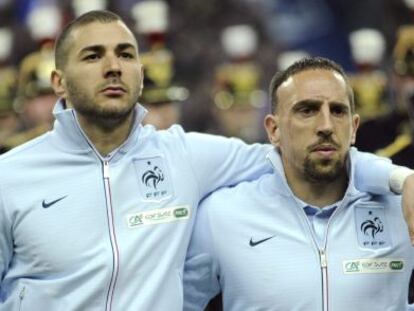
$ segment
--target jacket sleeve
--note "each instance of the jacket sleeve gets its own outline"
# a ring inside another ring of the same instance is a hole
[[[272,171],[271,165],[266,159],[266,155],[273,148],[269,145],[257,144],[247,145],[239,139],[233,138],[226,138],[221,136],[196,133],[186,133],[186,139],[187,149],[189,153],[192,166],[200,187],[200,194],[202,198],[213,191],[224,186],[231,186],[243,181],[253,180],[264,174]]]
[[[204,310],[210,300],[220,292],[218,260],[215,256],[213,241],[213,236],[211,231],[208,210],[208,202],[204,201],[200,206],[196,218],[194,229],[188,250],[184,268],[184,275],[183,279],[184,289],[184,311],[200,311]]]
[[[13,244],[12,240],[11,227],[8,216],[5,209],[6,207],[4,203],[2,194],[0,188],[0,305],[2,301],[2,286],[3,280],[7,271],[12,256],[13,250]]]
[[[355,185],[358,190],[362,192],[367,192],[375,194],[388,195],[393,193],[390,188],[390,179],[391,171],[396,168],[389,159],[377,156],[371,153],[356,151],[358,150],[352,146],[351,151],[356,158],[355,167]]]

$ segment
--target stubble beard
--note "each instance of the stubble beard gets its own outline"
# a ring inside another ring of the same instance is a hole
[[[138,90],[134,89],[131,97],[127,105],[121,109],[105,109],[106,107],[101,106],[96,103],[95,99],[82,90],[74,83],[67,81],[68,98],[77,112],[90,122],[107,129],[111,129],[125,122],[131,114],[135,107],[138,100],[139,94]]]
[[[324,184],[332,182],[340,178],[342,173],[344,172],[344,163],[339,159],[316,160],[312,159],[307,155],[304,160],[304,172],[306,179],[314,183],[324,183]]]

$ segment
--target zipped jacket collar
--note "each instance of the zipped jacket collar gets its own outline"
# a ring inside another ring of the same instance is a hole
[[[65,104],[63,99],[59,99],[54,108],[53,113],[56,119],[51,133],[54,144],[59,148],[74,153],[87,153],[93,150],[96,152],[94,145],[89,140],[85,133],[83,131],[77,119],[76,111],[71,108],[65,108]],[[128,152],[135,144],[135,142],[138,138],[142,127],[141,123],[148,111],[138,103],[134,111],[135,117],[134,124],[127,139],[120,147],[118,151],[122,154]]]
[[[266,157],[271,164],[274,170],[274,173],[283,186],[284,189],[276,190],[279,194],[287,193],[294,197],[296,197],[289,187],[285,174],[282,160],[278,149],[275,148],[268,153]],[[348,156],[346,163],[347,167],[348,177],[348,186],[346,191],[344,195],[344,199],[345,198],[359,197],[360,191],[356,189],[355,184],[355,165],[358,151],[353,147],[351,147]]]

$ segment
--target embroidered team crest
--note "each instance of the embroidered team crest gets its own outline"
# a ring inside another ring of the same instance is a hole
[[[384,228],[383,224],[380,218],[376,216],[377,217],[371,218],[373,219],[368,219],[362,223],[360,229],[364,234],[364,235],[368,235],[372,237],[372,239],[376,239],[375,238],[379,233],[383,232]],[[371,213],[373,212],[368,212]]]
[[[141,179],[142,183],[144,183],[146,187],[157,189],[159,184],[163,182],[164,180],[164,173],[162,169],[158,166],[156,165],[148,168],[142,176]],[[148,167],[152,165],[151,161],[148,161],[147,163]]]
[[[170,198],[173,194],[172,188],[170,183],[169,176],[164,160],[161,156],[156,157],[137,159],[134,162],[134,164],[138,175],[141,193],[145,201],[161,201]]]
[[[388,229],[386,225],[385,212],[383,207],[377,207],[361,206],[355,208],[356,226],[358,240],[360,247],[373,249],[384,248],[390,246],[390,241]]]

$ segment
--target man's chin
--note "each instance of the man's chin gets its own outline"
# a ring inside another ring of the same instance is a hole
[[[102,116],[115,117],[129,114],[135,107],[136,106],[136,102],[132,102],[128,101],[128,103],[125,99],[115,98],[108,98],[104,101],[100,102],[97,106],[97,113]]]
[[[123,108],[117,107],[100,107],[100,109],[91,109],[89,110],[85,109],[78,112],[91,122],[97,124],[101,127],[111,129],[125,122],[133,113],[135,105]]]
[[[317,182],[325,183],[327,182],[331,182],[339,178],[342,171],[342,166],[340,160],[329,160],[325,159],[320,161],[311,161],[305,162],[305,174],[310,181]]]
[[[133,108],[129,109],[121,110],[115,110],[103,111],[97,115],[97,118],[101,118],[100,119],[110,123],[121,123],[128,119],[128,118],[133,112]]]

